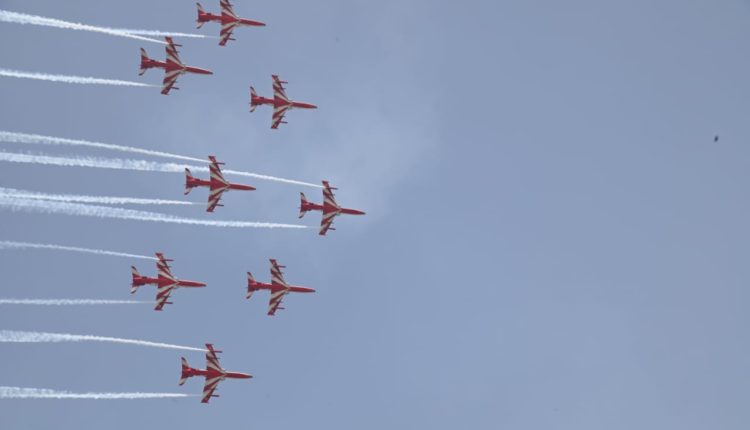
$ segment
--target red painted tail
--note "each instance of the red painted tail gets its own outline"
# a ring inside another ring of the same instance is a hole
[[[196,3],[197,7],[198,18],[197,19],[197,28],[201,28],[202,26],[205,22],[206,21],[202,19],[205,14],[205,12],[200,3]]]
[[[141,277],[135,266],[131,266],[131,269],[132,281],[130,293],[132,294],[136,292],[140,285],[137,284],[137,279]]]
[[[248,284],[248,286],[246,298],[249,299],[251,298],[253,294],[257,289],[256,285],[257,283],[251,273],[252,272],[247,272]]]
[[[143,75],[148,67],[147,64],[150,60],[145,50],[146,49],[140,48],[141,54],[141,59],[140,66],[139,75]]]
[[[185,177],[186,175],[185,189],[184,193],[185,195],[189,194],[193,186],[191,184],[191,180],[194,179],[189,169],[185,167]]]
[[[181,379],[180,377],[179,385],[183,385],[190,376],[189,373],[191,369],[187,361],[184,357],[181,357]]]
[[[250,104],[250,112],[254,112],[259,103],[258,102],[258,97],[255,89],[251,85],[250,90],[251,101]]]
[[[299,217],[301,220],[305,214],[308,210],[306,207],[308,203],[308,202],[304,193],[300,192],[300,200],[301,198],[300,206],[300,210]]]

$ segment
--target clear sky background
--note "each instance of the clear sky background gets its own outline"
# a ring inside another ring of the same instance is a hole
[[[208,407],[196,399],[115,401],[0,400],[1,427],[21,429],[246,428],[253,429],[352,428],[520,429],[749,428],[749,227],[750,4],[745,1],[377,1],[235,1],[238,14],[268,23],[266,28],[241,28],[225,49],[214,40],[178,39],[185,63],[214,70],[215,76],[182,76],[174,94],[164,98],[156,88],[80,86],[0,78],[0,129],[123,144],[199,157],[214,154],[231,168],[315,182],[326,178],[339,188],[339,203],[367,211],[367,217],[341,217],[327,237],[317,236],[318,213],[301,220],[314,228],[304,231],[240,230],[0,212],[0,239],[65,244],[144,254],[161,251],[173,259],[175,275],[209,283],[205,290],[181,290],[172,295],[176,304],[157,314],[150,305],[67,308],[1,307],[0,328],[117,336],[190,345],[217,344],[225,368],[255,374],[252,381],[225,381]],[[181,354],[197,367],[204,364],[202,354],[110,344],[0,344],[0,385],[79,391],[141,391],[201,393],[201,380],[177,387]],[[137,77],[139,46],[162,60],[162,46],[99,34],[0,23],[0,66],[11,69],[161,83],[157,69]],[[1,251],[2,297],[129,299],[130,264],[152,275],[152,262],[47,251]],[[0,185],[33,191],[182,199],[183,175],[2,164]],[[196,7],[192,1],[1,1],[2,9],[113,27],[193,31]],[[319,202],[319,190],[249,179],[258,191],[229,193],[215,214],[204,214],[205,189],[187,196],[201,206],[153,209],[198,218],[296,222],[299,190]],[[246,270],[268,282],[268,257],[285,264],[287,281],[318,289],[315,295],[289,295],[277,317],[266,317],[268,293],[244,300]],[[270,130],[270,108],[247,113],[249,84],[268,96],[274,72],[289,81],[289,96],[319,105],[318,111],[291,111],[280,131]],[[4,150],[123,157],[120,153],[1,144]],[[200,33],[218,35],[219,26],[207,23]],[[148,286],[135,297],[151,301],[154,291]],[[205,9],[218,10],[218,2],[205,0]]]

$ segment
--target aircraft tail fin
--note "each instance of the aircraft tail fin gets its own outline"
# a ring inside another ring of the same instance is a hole
[[[198,15],[197,24],[197,28],[201,28],[205,22],[205,21],[201,19],[205,14],[205,12],[201,4],[200,3],[196,3]]]
[[[250,89],[251,102],[250,103],[250,112],[254,112],[258,104],[257,100],[258,98],[257,93],[253,86],[251,86]]]
[[[179,383],[179,385],[183,385],[189,377],[189,373],[190,367],[187,361],[184,357],[181,357],[181,377]]]
[[[141,59],[140,66],[139,75],[143,75],[148,67],[147,66],[147,62],[150,61],[150,60],[147,53],[143,48],[140,49],[141,53]]]
[[[306,207],[308,203],[308,202],[304,193],[300,192],[300,200],[301,198],[300,206],[299,219],[303,218],[308,209]]]
[[[194,179],[191,173],[191,171],[187,168],[185,168],[185,177],[186,175],[185,190],[184,195],[185,195],[189,194],[193,187],[190,180]]]
[[[250,299],[255,291],[257,291],[256,285],[257,283],[251,273],[252,272],[247,272],[248,284],[248,288],[246,298]]]
[[[137,284],[137,279],[141,277],[135,266],[131,266],[132,281],[130,293],[134,294],[140,286],[140,285]]]

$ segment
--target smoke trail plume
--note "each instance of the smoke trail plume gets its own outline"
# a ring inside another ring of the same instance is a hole
[[[54,82],[59,82],[77,84],[102,85],[124,86],[145,87],[158,87],[155,85],[147,84],[130,81],[106,79],[65,75],[58,75],[30,72],[26,72],[4,69],[0,69],[0,76],[40,80]]]
[[[179,217],[166,214],[111,207],[72,203],[35,200],[14,197],[13,195],[2,194],[0,189],[0,206],[14,211],[21,211],[43,213],[61,214],[102,218],[159,222],[166,223],[220,227],[243,228],[285,228],[302,229],[307,227],[302,225],[260,222],[234,221],[223,221],[205,220]]]
[[[0,241],[0,249],[44,249],[66,251],[86,253],[101,255],[114,256],[129,258],[145,259],[150,260],[156,260],[155,257],[133,254],[110,251],[105,250],[76,247],[47,244],[32,243],[8,241]]]
[[[131,30],[115,29],[70,22],[57,19],[38,16],[20,13],[4,10],[0,10],[0,22],[4,22],[20,24],[25,24],[75,30],[88,31],[101,33],[156,43],[164,44],[166,42],[159,40],[150,38],[139,35],[138,33],[145,34],[149,31]],[[155,36],[162,35],[161,34],[154,34],[149,34]],[[199,35],[189,37],[201,37]]]
[[[143,160],[90,157],[62,157],[17,153],[0,152],[0,161],[20,163],[50,165],[69,167],[83,167],[138,171],[182,173],[186,167],[197,172],[209,172],[209,167],[171,163],[162,163]],[[234,170],[223,170],[223,173],[285,183],[320,188],[320,185],[277,177]],[[198,161],[204,160],[192,159]]]
[[[94,400],[143,399],[166,398],[174,398],[195,397],[195,395],[176,393],[154,393],[132,392],[104,393],[77,393],[65,391],[60,391],[48,389],[0,386],[0,399],[85,399]]]
[[[79,146],[118,151],[167,158],[198,162],[207,162],[203,159],[164,152],[127,146],[106,143],[56,137],[5,131],[0,131],[0,141],[4,142],[28,144],[54,145],[69,146]]]
[[[13,189],[0,187],[0,193],[14,196],[20,198],[39,200],[67,202],[76,203],[88,203],[110,205],[125,205],[129,204],[138,205],[193,205],[193,202],[170,200],[137,198],[98,196],[59,194],[51,194]]]
[[[0,330],[0,343],[48,343],[71,342],[105,342],[127,344],[159,348],[172,349],[203,352],[205,349],[148,341],[99,336],[38,332],[19,331],[7,330]]]
[[[185,38],[212,39],[216,39],[219,37],[214,36],[192,33],[173,32],[154,30],[132,29],[112,29],[118,32],[122,32],[127,33],[132,35],[147,36],[152,36],[163,37],[167,36]],[[163,43],[162,40],[158,42]]]
[[[49,306],[64,306],[87,305],[109,305],[132,304],[148,304],[153,302],[144,301],[122,300],[110,300],[88,299],[0,299],[0,305],[26,305]]]

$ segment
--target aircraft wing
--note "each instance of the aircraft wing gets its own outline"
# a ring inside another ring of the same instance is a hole
[[[208,403],[214,392],[217,389],[218,385],[223,379],[222,377],[216,377],[212,378],[206,378],[203,390],[203,396],[201,402],[204,403]]]
[[[272,291],[270,298],[269,304],[268,315],[274,315],[277,309],[284,309],[280,307],[283,297],[288,293],[288,289],[280,289],[282,290]]]
[[[214,156],[210,156],[210,167],[209,165],[211,180],[219,181],[224,184],[227,184],[227,182],[223,176],[220,167],[219,163]]]
[[[166,52],[166,61],[174,63],[181,66],[184,66],[179,57],[178,51],[176,45],[173,41],[171,37],[165,37],[167,44],[165,48]]]
[[[334,196],[333,189],[327,181],[323,181],[324,189],[323,188],[324,205],[334,206],[338,208],[339,207],[336,201]]]
[[[274,108],[272,119],[272,124],[271,129],[277,129],[280,124],[285,123],[283,120],[285,114],[289,107],[288,105],[282,105]]]
[[[321,225],[319,235],[325,235],[329,229],[331,229],[332,224],[334,220],[338,213],[333,211],[331,212],[324,212],[321,221]]]
[[[168,263],[169,260],[165,258],[163,254],[159,253],[157,255],[157,263],[156,263],[158,275],[160,277],[165,277],[171,279],[175,279],[171,272],[171,269]]]
[[[289,99],[285,93],[285,90],[283,86],[284,82],[280,80],[277,75],[272,75],[274,96],[276,98],[280,98],[289,103]]]
[[[231,22],[227,23],[224,23],[221,28],[220,33],[220,40],[219,45],[224,47],[229,40],[235,40],[231,37],[232,33],[237,26],[237,22]]]
[[[281,270],[284,266],[279,265],[275,259],[270,259],[271,267],[271,272],[272,284],[280,286],[287,287],[287,284],[283,276],[282,270]]]
[[[166,71],[163,83],[161,94],[167,95],[174,86],[178,77],[184,72],[181,70],[174,70],[170,71]]]
[[[220,188],[212,188],[209,193],[208,199],[208,203],[207,212],[213,212],[217,206],[221,206],[219,203],[223,193],[227,189],[224,187]]]
[[[157,292],[156,301],[156,306],[154,310],[161,311],[166,303],[167,305],[170,294],[177,284],[171,284],[164,286],[158,288]]]
[[[229,0],[220,0],[220,4],[221,12],[222,14],[226,14],[236,18],[237,17],[232,8],[232,5]]]
[[[206,344],[207,348],[206,357],[206,368],[210,370],[214,370],[218,372],[225,372],[219,363],[218,352],[221,352],[215,350],[212,344]]]

